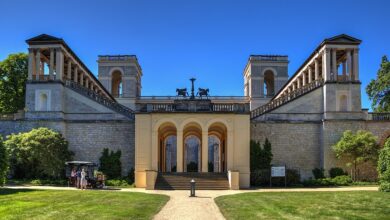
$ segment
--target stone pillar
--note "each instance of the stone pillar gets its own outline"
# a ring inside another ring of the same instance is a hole
[[[85,73],[81,72],[80,77],[80,85],[83,86],[84,86],[84,74]]]
[[[85,86],[88,90],[89,88],[89,79],[90,78],[86,77],[85,82]]]
[[[177,131],[177,145],[176,143],[177,149],[177,162],[176,166],[177,168],[177,172],[183,172],[183,132],[184,131],[181,130]]]
[[[302,74],[302,86],[305,86],[306,84],[306,74],[304,71]]]
[[[70,59],[68,60],[67,73],[67,77],[70,81],[71,79],[71,68],[72,64]]]
[[[40,72],[41,66],[41,61],[40,54],[41,56],[40,51],[41,50],[37,49],[35,59],[36,57],[35,64],[36,69],[35,71],[36,77],[39,79],[37,80],[41,79],[39,77],[40,74],[41,76],[41,70]]]
[[[351,52],[350,50],[346,50],[347,56],[347,70],[348,80],[352,79],[352,63],[351,56]]]
[[[299,76],[297,79],[297,89],[301,88],[301,80]]]
[[[330,64],[330,52],[328,48],[326,48],[323,53],[323,57],[322,60],[323,66],[322,64],[323,72],[322,70],[324,81],[329,81],[330,79],[330,71],[331,73]]]
[[[295,91],[296,89],[296,83],[294,81],[292,84],[292,90]]]
[[[201,160],[202,168],[202,172],[208,172],[208,131],[202,131],[202,162]]]
[[[57,48],[56,51],[56,80],[61,80],[61,82],[63,78],[64,62],[64,56],[62,51],[61,48]]]
[[[50,48],[50,57],[49,72],[49,76],[52,81],[54,79],[53,75],[54,69],[54,48]]]
[[[309,65],[308,70],[308,83],[310,84],[312,81],[312,69]]]
[[[29,52],[28,63],[28,80],[32,80],[33,79],[33,75],[35,75],[34,64],[34,50],[32,48],[28,48]]]
[[[342,66],[342,74],[345,79],[346,76],[346,61],[343,61]]]
[[[354,80],[359,81],[359,49],[357,48],[353,50],[353,70]]]
[[[315,66],[315,80],[318,80],[319,78],[319,64],[317,59],[314,60]]]
[[[74,69],[74,80],[73,81],[77,83],[78,81],[78,66],[76,65]]]
[[[336,49],[332,49],[332,72],[334,77],[336,78],[338,74],[337,67],[337,59],[336,55],[337,57],[336,51],[337,51]]]

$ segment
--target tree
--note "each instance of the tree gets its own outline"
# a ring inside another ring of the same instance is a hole
[[[376,162],[378,157],[379,146],[377,143],[377,139],[372,133],[368,131],[360,130],[355,134],[350,130],[346,130],[340,140],[332,147],[335,153],[337,158],[341,158],[347,161],[346,166],[353,166],[354,172],[353,179],[356,180],[358,179],[358,171],[357,166],[365,162]]]
[[[373,111],[378,112],[389,112],[390,110],[390,63],[385,55],[384,57],[383,55],[380,67],[380,68],[377,73],[377,77],[376,79],[372,79],[370,83],[367,85],[366,90],[370,100],[372,101],[371,108],[372,106]]]
[[[27,79],[28,73],[28,58],[27,54],[21,53],[11,54],[4,60],[0,64],[0,113],[14,113],[21,109],[23,109],[25,105],[25,84]]]
[[[102,152],[102,156],[100,158],[100,166],[99,170],[101,171],[110,178],[120,178],[121,176],[121,160],[120,162],[121,155],[121,151],[119,150],[115,152],[111,151],[111,153],[108,148],[104,148]]]
[[[61,134],[50,129],[46,128],[36,128],[38,129],[33,129],[29,132],[9,135],[4,143],[10,153],[11,169],[15,178],[58,178],[64,175],[65,162],[71,159],[74,154],[68,150],[68,143]]]
[[[390,192],[390,137],[385,143],[379,154],[378,164],[377,169],[379,175],[380,185],[380,190]]]
[[[1,136],[0,137],[0,186],[4,186],[3,185],[5,182],[7,173],[8,173],[9,164],[8,155],[7,151],[3,143],[3,140]]]
[[[250,145],[250,170],[253,171],[262,169],[266,169],[270,168],[271,162],[273,157],[271,144],[267,138],[264,143],[263,148],[261,148],[261,144],[258,142],[251,140]]]

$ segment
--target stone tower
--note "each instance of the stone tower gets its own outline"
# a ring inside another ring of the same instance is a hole
[[[116,99],[119,103],[128,107],[135,110],[135,101],[141,94],[141,84],[142,70],[135,55],[100,55],[98,58],[98,76],[99,80],[103,85]]]
[[[287,82],[288,78],[288,65],[289,61],[287,56],[273,55],[251,55],[246,66],[244,70],[244,95],[250,98],[250,106],[251,110],[256,108],[267,103],[283,86]]]

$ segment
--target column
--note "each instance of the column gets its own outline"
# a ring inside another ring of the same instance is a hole
[[[35,75],[34,72],[35,72],[34,69],[34,52],[32,48],[28,48],[29,53],[28,62],[28,80],[32,80],[33,79],[33,75]]]
[[[202,131],[202,158],[201,156],[202,162],[201,160],[202,168],[202,172],[208,172],[208,131]]]
[[[301,88],[301,81],[299,76],[297,79],[297,89]]]
[[[74,69],[74,77],[73,81],[77,83],[78,81],[78,66],[76,65]]]
[[[183,132],[184,131],[181,130],[177,131],[177,145],[176,143],[177,149],[177,162],[176,166],[177,168],[177,172],[183,172]]]
[[[304,71],[302,74],[302,86],[305,86],[306,84],[306,74]]]
[[[327,48],[325,49],[324,49],[322,61],[323,65],[322,64],[323,72],[322,70],[324,81],[329,81],[330,79],[330,52],[328,48]]]
[[[337,60],[336,53],[336,49],[332,49],[332,71],[334,79],[336,79],[338,74],[337,67]]]
[[[150,169],[156,171],[158,171],[158,159],[159,161],[158,155],[159,143],[158,136],[158,132],[154,130],[153,130],[151,135],[152,141],[152,146],[150,158]]]
[[[57,48],[56,51],[56,80],[62,80],[63,76],[64,62],[64,56],[62,52],[61,48]]]
[[[83,86],[84,86],[84,74],[85,73],[81,72],[80,77],[80,85]]]
[[[39,81],[40,77],[39,75],[41,74],[40,68],[41,66],[40,50],[38,49],[37,49],[35,59],[36,57],[35,64],[36,69],[35,72],[36,76]]]
[[[88,90],[89,88],[89,79],[90,78],[86,77],[85,82],[85,86]]]
[[[312,69],[309,65],[308,70],[308,83],[310,84],[312,81]]]
[[[315,80],[318,80],[319,78],[319,64],[317,59],[314,60],[315,66]]]
[[[347,56],[347,76],[348,80],[352,79],[352,63],[351,56],[351,52],[350,50],[346,50]]]
[[[346,77],[346,61],[343,61],[342,66],[342,74],[345,79]]]
[[[294,82],[292,83],[292,87],[293,89],[291,90],[295,91],[296,89],[296,83]]]
[[[52,81],[54,79],[53,75],[54,69],[54,48],[50,48],[50,57],[49,72],[49,77]]]
[[[71,79],[71,68],[72,64],[70,59],[68,60],[67,73],[67,77],[70,81]]]
[[[359,81],[359,49],[357,48],[353,50],[353,70],[354,80]]]

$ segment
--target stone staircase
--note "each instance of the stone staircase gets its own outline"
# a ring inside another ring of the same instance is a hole
[[[323,79],[319,79],[312,82],[300,88],[295,90],[288,94],[272,100],[266,104],[255,109],[251,111],[251,119],[257,118],[258,117],[275,109],[302,96],[324,85],[324,83]]]
[[[196,190],[226,190],[230,189],[228,179],[226,173],[194,173],[189,172],[185,173],[159,173],[155,185],[155,189],[160,190],[190,190],[190,182],[193,178],[196,183]]]

